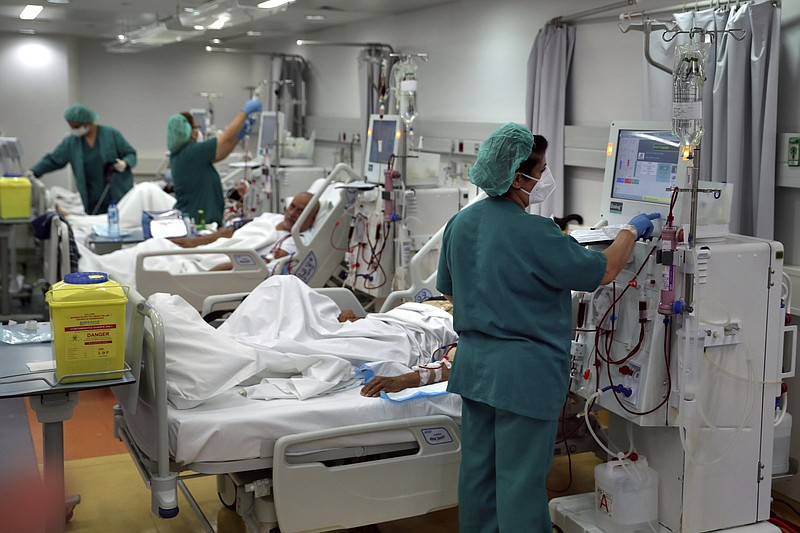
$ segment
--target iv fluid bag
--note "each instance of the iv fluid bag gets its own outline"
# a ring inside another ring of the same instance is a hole
[[[703,126],[702,101],[705,77],[704,66],[707,44],[700,44],[676,45],[675,64],[673,72],[673,101],[672,130],[684,146],[697,146],[700,142],[704,131]]]
[[[400,117],[404,122],[409,127],[417,115],[416,103],[417,81],[418,80],[413,79],[409,80],[403,80],[400,84]]]

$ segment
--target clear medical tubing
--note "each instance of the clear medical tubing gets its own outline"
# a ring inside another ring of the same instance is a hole
[[[704,131],[703,126],[702,103],[704,80],[705,82],[704,68],[705,50],[707,45],[700,43],[691,43],[687,45],[677,45],[675,51],[675,64],[673,72],[673,97],[672,130],[684,146],[697,146],[700,142]]]
[[[668,226],[661,229],[662,245],[662,261],[667,261],[662,266],[662,274],[660,296],[660,300],[658,308],[659,313],[665,315],[669,315],[673,314],[674,293],[674,253],[676,249],[676,238],[677,228],[672,226]]]

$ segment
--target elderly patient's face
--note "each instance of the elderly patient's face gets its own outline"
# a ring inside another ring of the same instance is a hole
[[[312,194],[307,192],[302,192],[294,196],[294,197],[290,204],[286,209],[284,213],[284,226],[287,231],[291,229],[300,216],[306,206],[312,198]],[[306,220],[300,230],[302,232],[310,228],[314,221],[320,204],[316,204],[314,211]]]

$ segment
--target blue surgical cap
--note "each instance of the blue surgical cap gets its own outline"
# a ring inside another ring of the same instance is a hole
[[[64,119],[69,122],[80,124],[90,124],[96,122],[98,118],[97,114],[91,109],[83,104],[75,103],[68,107],[64,114]]]
[[[534,147],[533,135],[529,129],[523,125],[509,122],[495,130],[480,146],[476,161],[469,173],[471,182],[482,189],[490,196],[500,196],[508,191],[513,181],[514,175],[519,165],[529,157]]]
[[[185,145],[189,142],[191,136],[192,128],[186,118],[180,114],[175,114],[169,118],[167,125],[167,145],[170,152],[174,154],[180,150]]]

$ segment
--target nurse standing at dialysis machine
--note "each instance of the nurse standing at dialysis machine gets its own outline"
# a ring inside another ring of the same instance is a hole
[[[571,330],[571,290],[591,290],[614,279],[628,261],[635,240],[651,235],[655,215],[636,215],[603,252],[585,248],[561,230],[551,219],[526,213],[528,205],[544,201],[556,186],[545,161],[546,140],[521,124],[507,123],[490,135],[481,145],[469,179],[490,196],[456,213],[445,228],[438,268],[437,289],[453,302],[454,327],[459,335],[458,361],[450,371],[448,390],[462,396],[462,458],[459,479],[459,523],[462,532],[551,531],[545,482],[553,454],[558,418],[568,392]]]
[[[167,145],[170,152],[170,163],[176,201],[175,207],[190,217],[198,217],[198,212],[202,211],[206,223],[217,223],[220,228],[223,224],[224,198],[220,176],[212,164],[228,156],[248,131],[247,120],[250,115],[260,112],[263,107],[259,99],[255,98],[247,102],[221,134],[201,142],[193,142],[192,136],[193,130],[192,125],[183,114],[176,114],[169,118],[167,125]]]
[[[46,173],[63,168],[70,163],[86,214],[105,214],[111,200],[118,202],[133,186],[133,177],[131,170],[137,163],[136,150],[129,144],[118,130],[108,126],[96,124],[98,117],[94,111],[82,104],[76,103],[67,108],[63,116],[71,130],[71,135],[64,138],[56,148],[25,172],[26,177],[39,177]]]

